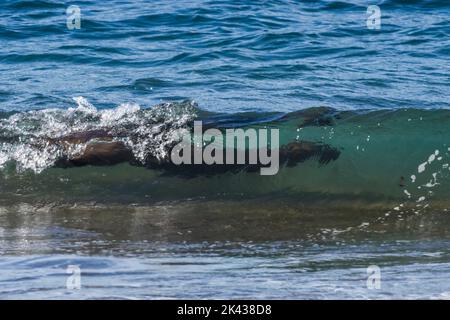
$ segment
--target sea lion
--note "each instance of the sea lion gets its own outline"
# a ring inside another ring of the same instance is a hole
[[[295,141],[281,147],[280,154],[280,163],[285,163],[289,167],[294,166],[309,159],[317,159],[320,164],[328,164],[329,162],[337,160],[340,155],[340,151],[337,149],[326,144],[316,143],[311,142],[307,141]]]
[[[110,165],[127,162],[132,165],[145,167],[151,169],[162,170],[167,174],[172,174],[190,177],[200,175],[212,175],[229,172],[254,172],[263,167],[261,164],[236,164],[239,162],[234,161],[235,164],[186,164],[177,165],[172,162],[170,158],[165,158],[147,157],[144,162],[136,160],[131,150],[123,141],[113,139],[116,138],[105,130],[94,130],[90,131],[73,133],[56,139],[48,139],[49,142],[66,148],[75,144],[87,144],[83,152],[71,158],[60,158],[54,166],[68,168],[66,167],[93,165],[95,166]],[[337,159],[340,154],[340,150],[325,144],[317,143],[306,141],[295,141],[281,147],[279,151],[280,166],[284,165],[288,167],[293,167],[299,163],[304,162],[310,159],[316,159],[322,166]],[[249,159],[249,150],[246,150],[246,159]],[[234,152],[235,156],[237,157],[237,152]],[[193,144],[190,148],[194,148]]]
[[[300,128],[311,126],[335,126],[335,120],[340,118],[338,111],[332,108],[328,107],[314,107],[306,109],[288,113],[279,119],[279,121],[284,121],[293,119],[297,119],[301,118],[302,122],[297,125]]]
[[[115,141],[107,142],[101,141],[99,142],[92,142],[87,145],[83,153],[80,155],[71,159],[68,159],[71,164],[75,166],[94,165],[98,166],[105,165],[112,165],[124,162],[132,162],[134,159],[133,155],[130,149],[126,147],[124,143],[120,141]]]
[[[120,141],[113,141],[114,137],[105,130],[91,130],[89,131],[77,132],[57,138],[47,139],[48,142],[59,146],[66,150],[71,146],[79,144],[86,144],[86,146],[81,154],[78,154],[69,159],[65,157],[58,160],[55,165],[59,167],[65,167],[91,165],[101,166],[102,165],[112,165],[124,162],[129,162],[133,160],[133,155],[130,149],[126,147],[124,143]]]

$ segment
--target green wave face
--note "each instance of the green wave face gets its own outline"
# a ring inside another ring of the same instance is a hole
[[[390,208],[410,207],[419,209],[429,206],[448,207],[450,189],[449,168],[449,145],[450,111],[444,110],[431,111],[410,109],[360,112],[346,111],[339,112],[328,108],[314,108],[288,114],[212,114],[197,110],[197,119],[201,119],[209,127],[225,128],[238,127],[244,129],[274,128],[279,129],[281,146],[294,142],[306,142],[328,146],[339,151],[339,158],[322,164],[315,157],[288,167],[284,164],[275,176],[262,176],[258,173],[236,170],[214,174],[203,174],[201,170],[186,166],[173,172],[168,168],[143,168],[124,163],[113,166],[89,166],[63,169],[50,166],[38,174],[29,170],[18,171],[12,162],[5,165],[1,174],[1,203],[22,201],[43,202],[69,202],[83,201],[137,203],[164,201],[180,201],[188,199],[218,199],[269,196],[316,204],[343,203],[356,207],[377,204]]]
[[[294,169],[291,178],[285,178],[291,182],[294,177],[298,178],[294,189],[298,192],[305,191],[318,192],[328,195],[346,195],[402,199],[421,202],[431,198],[447,201],[450,184],[449,177],[449,144],[450,112],[445,110],[435,111],[408,110],[364,112],[359,114],[348,112],[338,114],[329,126],[310,126],[297,128],[296,138],[327,143],[341,150],[340,158],[326,166],[317,166],[312,162]],[[285,134],[283,138],[287,140],[294,138],[293,129],[299,125],[298,119],[293,119],[283,124]]]

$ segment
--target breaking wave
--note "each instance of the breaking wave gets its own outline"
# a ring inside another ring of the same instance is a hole
[[[69,144],[65,145],[49,143],[51,141],[75,133],[97,130],[103,130],[114,137],[113,139],[121,141],[132,150],[134,157],[139,161],[144,161],[148,157],[165,158],[169,149],[180,134],[186,129],[188,124],[196,116],[196,104],[191,101],[176,103],[164,103],[157,105],[150,109],[143,109],[135,104],[123,104],[113,109],[98,110],[83,97],[74,98],[78,106],[66,110],[58,109],[48,109],[16,113],[0,120],[0,168],[3,168],[10,163],[14,163],[18,171],[30,170],[39,173],[55,164],[58,159],[75,157],[83,153],[86,147],[86,143]]]
[[[139,203],[153,201],[254,197],[280,196],[301,201],[325,204],[336,203],[341,206],[344,202],[357,208],[378,205],[389,210],[386,214],[417,213],[432,205],[447,210],[450,205],[448,197],[450,190],[450,143],[448,136],[450,125],[450,111],[409,109],[342,111],[325,107],[311,108],[289,113],[273,112],[216,113],[203,111],[192,101],[163,103],[150,108],[143,108],[133,104],[124,104],[112,109],[98,110],[85,99],[81,97],[75,99],[77,106],[69,109],[52,109],[0,114],[0,188],[3,195],[0,200],[15,203],[25,201],[52,203],[56,201],[84,203],[88,201],[102,202]],[[172,148],[180,139],[180,133],[190,132],[195,119],[202,120],[205,127],[228,128],[278,128],[280,133],[280,146],[293,146],[284,150],[295,152],[297,147],[313,150],[311,157],[301,157],[292,165],[283,163],[275,176],[265,177],[251,171],[218,169],[209,176],[200,167],[146,166],[148,158],[166,160]],[[121,142],[131,151],[136,162],[122,161],[116,165],[87,166],[72,168],[60,167],[56,164],[60,158],[74,158],[83,152],[96,138]],[[68,136],[77,143],[51,143]],[[83,140],[80,132],[95,133]],[[332,157],[328,160],[327,151]]]

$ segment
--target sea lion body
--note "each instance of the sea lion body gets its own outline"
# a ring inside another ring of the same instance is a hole
[[[78,144],[86,144],[84,151],[70,158],[64,158],[57,161],[56,166],[61,167],[83,166],[90,165],[96,166],[113,165],[127,162],[132,165],[143,166],[152,169],[163,170],[167,173],[176,174],[186,176],[207,175],[211,175],[229,172],[237,172],[242,171],[251,172],[255,172],[264,166],[260,164],[235,164],[217,164],[186,164],[176,165],[168,158],[161,159],[154,157],[149,157],[143,162],[136,159],[131,149],[123,142],[119,140],[105,130],[93,130],[91,131],[79,132],[49,140],[49,142],[67,147]],[[280,147],[280,165],[285,165],[291,167],[310,159],[315,159],[321,164],[326,164],[337,159],[340,155],[340,151],[328,145],[304,141],[296,141]],[[249,159],[249,150],[246,150],[246,159]],[[227,152],[224,148],[224,154]]]
[[[130,162],[134,160],[133,154],[129,148],[121,141],[113,141],[109,142],[92,142],[87,145],[83,153],[79,156],[75,158],[69,160],[74,166],[93,165],[112,165],[124,162]]]
[[[131,162],[134,158],[130,149],[121,141],[113,141],[114,137],[105,130],[90,130],[92,131],[77,132],[55,139],[50,139],[49,142],[68,148],[68,147],[79,144],[87,144],[82,152],[82,153],[70,158],[61,159],[57,162],[57,166],[62,167],[78,166],[93,165],[97,166],[106,165],[112,165],[124,162]]]

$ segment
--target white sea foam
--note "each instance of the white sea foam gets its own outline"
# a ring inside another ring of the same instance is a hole
[[[123,141],[132,151],[137,160],[143,162],[150,156],[159,159],[167,158],[170,147],[184,134],[188,132],[189,123],[194,119],[196,111],[196,104],[191,101],[161,104],[146,110],[135,104],[123,104],[113,109],[98,110],[83,97],[75,97],[76,107],[67,109],[48,109],[18,113],[0,120],[0,169],[9,163],[15,163],[17,170],[21,171],[29,169],[37,173],[55,164],[58,159],[65,157],[71,158],[83,152],[85,147],[84,143],[67,146],[49,143],[49,139],[54,139],[73,133],[94,130],[103,130],[111,134],[115,140]]]

